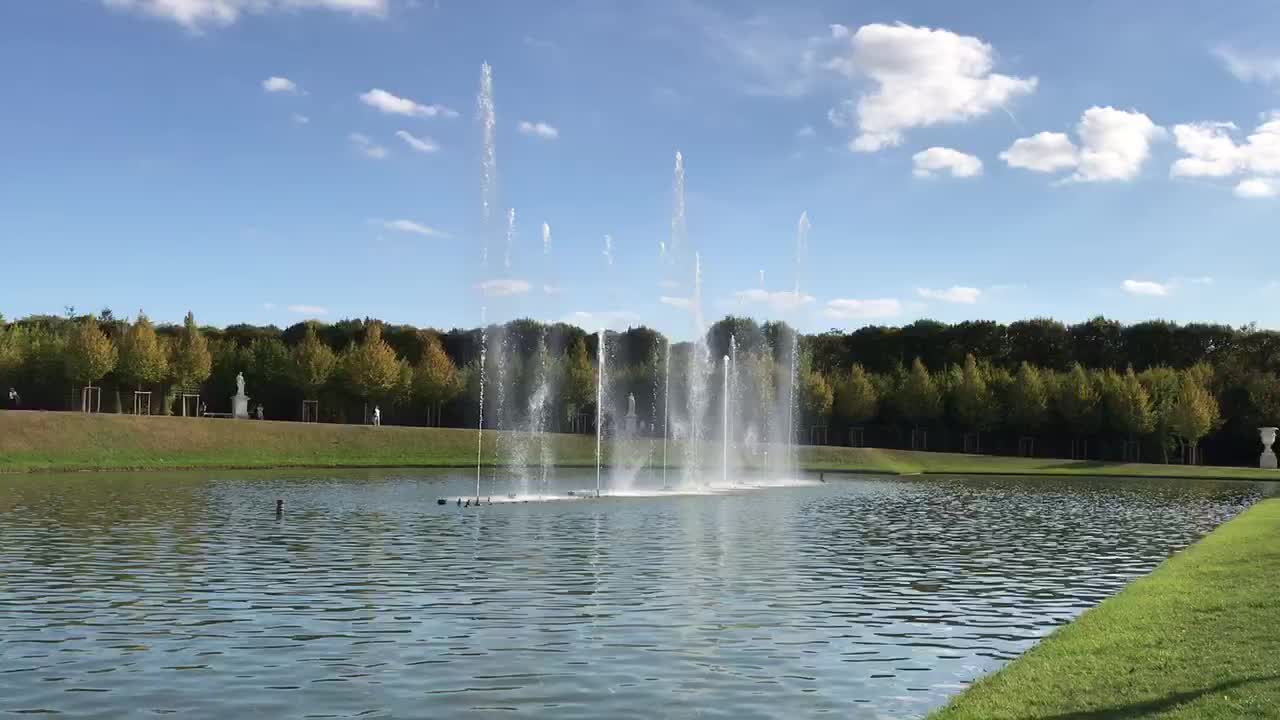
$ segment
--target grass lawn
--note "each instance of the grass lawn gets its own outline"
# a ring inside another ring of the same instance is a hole
[[[301,467],[426,467],[473,466],[476,459],[476,433],[472,430],[366,426],[192,418],[138,417],[128,415],[0,411],[0,472]],[[1280,480],[1280,473],[1249,468],[1201,467],[1111,463],[831,447],[801,447],[798,455],[804,469],[881,474],[967,474],[1066,475]],[[595,462],[595,436],[551,434],[557,463],[567,466],[592,466]],[[495,433],[486,431],[482,458],[489,463],[494,456]],[[673,465],[680,463],[681,449],[673,443],[667,455]],[[661,461],[655,440],[654,462]]]
[[[1064,626],[1000,671],[978,682],[943,709],[930,716],[930,720],[1100,720],[1108,718],[1153,718],[1215,720],[1280,717],[1280,498],[1261,502],[1068,625]]]

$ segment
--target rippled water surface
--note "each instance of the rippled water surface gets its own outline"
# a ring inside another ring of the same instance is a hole
[[[474,474],[421,471],[0,477],[0,713],[45,711],[83,717],[146,717],[171,712],[187,717],[525,717],[890,718],[919,716],[1246,506],[1261,490],[1247,483],[1017,479],[857,479],[719,495],[585,500],[462,508],[434,500],[474,490]],[[592,485],[595,475],[559,478],[561,489]],[[282,519],[274,515],[275,498],[287,503]]]

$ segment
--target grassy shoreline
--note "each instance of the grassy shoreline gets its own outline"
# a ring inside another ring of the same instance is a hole
[[[475,467],[477,446],[474,429],[360,426],[194,418],[136,417],[127,415],[0,411],[0,473],[209,469],[451,467]],[[1280,473],[1249,468],[1155,465],[935,453],[870,448],[800,447],[798,460],[804,470],[887,475],[940,474],[1146,477],[1176,479],[1280,480]],[[557,464],[564,467],[594,467],[595,436],[551,434]],[[485,432],[481,457],[486,464],[493,459],[496,433]],[[682,455],[675,444],[668,453],[674,468]]]
[[[1274,612],[1280,595],[1280,498],[1260,502],[1066,626],[999,671],[983,679],[929,717],[933,720],[988,720],[1038,718],[1057,720],[1101,720],[1105,718],[1195,718],[1199,719],[1280,718],[1280,629]]]

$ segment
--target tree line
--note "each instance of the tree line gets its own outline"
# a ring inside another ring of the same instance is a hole
[[[760,412],[788,392],[779,379],[791,364],[791,342],[796,342],[800,442],[850,443],[1117,459],[1140,454],[1144,460],[1192,459],[1201,443],[1213,462],[1246,463],[1257,459],[1256,427],[1280,421],[1280,334],[1256,328],[1157,321],[1127,325],[1099,317],[1072,326],[1041,318],[1007,324],[971,321],[951,325],[925,320],[899,327],[876,326],[798,336],[784,323],[727,317],[707,329],[708,373],[735,343],[739,360],[736,382],[753,400],[742,405]],[[362,422],[372,404],[381,404],[385,422],[469,426],[476,422],[484,338],[500,338],[482,369],[508,397],[486,396],[487,425],[510,428],[527,421],[528,402],[541,384],[553,389],[548,412],[552,430],[587,430],[594,422],[597,337],[571,325],[521,320],[482,329],[435,330],[356,319],[329,324],[306,322],[283,329],[271,326],[200,327],[189,314],[182,325],[155,325],[142,313],[129,322],[106,310],[96,315],[34,316],[0,324],[0,387],[18,388],[24,408],[79,409],[79,387],[99,387],[104,411],[132,412],[135,391],[151,392],[153,413],[179,414],[184,393],[199,393],[211,411],[227,411],[238,372],[244,372],[253,404],[263,403],[268,419],[302,419],[304,400],[317,401],[322,421]],[[632,394],[653,426],[665,415],[661,385],[669,374],[673,395],[682,396],[695,348],[690,342],[672,344],[654,330],[640,327],[606,334],[608,368],[605,416],[613,415]]]

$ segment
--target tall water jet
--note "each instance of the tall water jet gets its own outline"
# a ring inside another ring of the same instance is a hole
[[[516,212],[514,208],[509,208],[507,216],[507,225],[505,237],[504,264],[504,270],[510,271],[512,264],[512,251],[515,237],[516,227]]]
[[[605,346],[606,336],[605,329],[601,328],[598,332],[598,368],[597,377],[596,452],[596,497],[601,496],[601,478],[603,422],[603,404],[605,377]]]
[[[496,151],[496,119],[493,95],[492,68],[487,62],[482,64],[480,89],[477,98],[477,111],[482,130],[483,147],[482,154],[481,178],[482,186],[482,219],[487,227],[490,220],[493,207],[496,203],[497,170]]]
[[[790,334],[790,347],[787,420],[788,439],[787,444],[788,451],[786,461],[788,465],[784,470],[788,472],[793,471],[796,460],[795,452],[796,436],[795,416],[798,410],[798,392],[799,338],[798,328],[792,327]],[[800,216],[797,226],[795,253],[795,272],[793,298],[796,307],[800,305],[802,270],[807,244],[807,237],[811,226],[805,210]]]
[[[488,271],[489,238],[492,209],[495,203],[497,179],[496,148],[496,120],[493,97],[492,68],[487,62],[482,64],[480,88],[477,97],[477,114],[482,130],[481,187],[482,221],[481,266],[482,282]],[[478,504],[480,496],[484,418],[484,411],[488,341],[486,308],[482,306],[481,315],[480,359],[478,370],[478,383],[479,399],[477,433],[476,498]]]
[[[678,150],[675,154],[675,163],[673,175],[673,211],[671,225],[671,236],[669,245],[665,248],[665,252],[673,255],[680,250],[687,235],[687,229],[685,215],[685,173],[682,153]]]
[[[730,373],[730,355],[724,355],[722,361],[722,431],[723,435],[722,442],[722,485],[728,486],[730,422],[729,381]]]
[[[669,487],[667,475],[668,469],[668,461],[667,446],[669,434],[670,410],[669,402],[671,345],[671,341],[667,337],[665,345],[665,353],[663,387],[663,431],[662,454],[662,470],[663,490]]]
[[[478,369],[478,383],[479,393],[478,416],[476,476],[476,489],[475,500],[479,504],[481,481],[482,455],[484,420],[485,369],[487,349],[486,308],[481,307],[481,324],[480,357]]]
[[[686,484],[694,483],[707,484],[701,463],[701,448],[707,411],[707,369],[710,363],[710,351],[707,344],[706,333],[701,306],[701,267],[700,254],[694,253],[694,279],[690,305],[692,312],[694,337],[690,353],[688,373],[688,444],[686,448],[687,466],[685,472]]]

